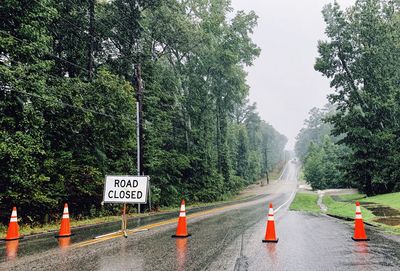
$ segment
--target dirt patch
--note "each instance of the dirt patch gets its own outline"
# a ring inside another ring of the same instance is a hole
[[[400,217],[384,217],[382,218],[376,219],[373,221],[391,226],[399,226],[400,224]]]
[[[375,216],[385,217],[389,217],[400,216],[400,211],[396,209],[389,207],[377,205],[373,206],[374,205],[364,205],[366,209],[370,210]]]
[[[344,202],[344,201],[340,196],[336,195],[331,195],[331,198],[335,201],[340,202]]]
[[[369,202],[362,202],[361,204],[362,206],[375,205],[373,206],[377,205],[377,203]]]
[[[339,195],[356,194],[358,192],[357,189],[349,189],[346,188],[342,189],[329,189],[323,190],[327,196],[328,195],[332,196],[335,195]]]

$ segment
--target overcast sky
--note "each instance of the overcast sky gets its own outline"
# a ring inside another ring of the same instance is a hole
[[[321,12],[322,8],[325,4],[333,2],[328,0],[232,0],[232,6],[237,10],[254,10],[259,17],[258,26],[254,32],[253,39],[262,50],[261,54],[252,67],[248,68],[248,83],[250,87],[250,102],[256,102],[261,118],[273,125],[280,132],[287,136],[289,140],[286,149],[293,149],[296,136],[303,125],[304,120],[312,107],[320,107],[327,103],[326,95],[330,92],[328,79],[322,77],[320,73],[314,71],[313,67],[317,53],[317,41],[323,39],[325,26]],[[342,7],[346,7],[355,2],[354,0],[337,0]]]

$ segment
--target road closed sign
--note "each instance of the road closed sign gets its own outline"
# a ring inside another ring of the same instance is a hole
[[[103,201],[106,203],[147,203],[147,199],[149,183],[149,176],[106,176]]]

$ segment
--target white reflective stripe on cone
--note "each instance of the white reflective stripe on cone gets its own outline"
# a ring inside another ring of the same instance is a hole
[[[354,218],[358,219],[362,219],[362,215],[360,214],[356,214],[356,217]]]
[[[361,212],[361,210],[360,206],[356,206],[356,212]]]
[[[12,217],[17,217],[17,211],[15,210],[13,210],[11,216]]]
[[[64,214],[69,213],[68,207],[65,207],[63,211]]]
[[[11,217],[10,222],[17,222],[17,217]]]
[[[185,211],[185,205],[181,205],[181,207],[180,211]]]
[[[274,213],[272,208],[270,208],[269,211],[269,215],[273,215]]]
[[[69,214],[63,214],[62,218],[64,219],[69,218]]]
[[[272,216],[268,216],[268,221],[274,221],[274,217]]]
[[[185,212],[180,212],[179,218],[180,217],[186,217],[186,216]]]

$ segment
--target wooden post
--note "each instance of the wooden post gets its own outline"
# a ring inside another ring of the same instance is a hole
[[[124,237],[127,238],[127,221],[126,210],[127,206],[125,202],[123,205],[122,223],[121,231],[124,233]]]
[[[137,172],[138,176],[144,175],[144,171],[143,166],[144,162],[143,147],[144,143],[143,114],[143,84],[141,76],[141,66],[139,62],[134,68],[134,78],[133,82],[136,90],[137,108]],[[140,204],[138,204],[138,213],[140,213]],[[151,203],[148,205],[151,206]],[[149,188],[150,191],[150,185]]]
[[[95,36],[94,30],[95,10],[95,0],[89,0],[89,28],[88,55],[88,77],[89,81],[91,81],[93,77],[94,61],[93,62],[94,42],[94,34]]]

